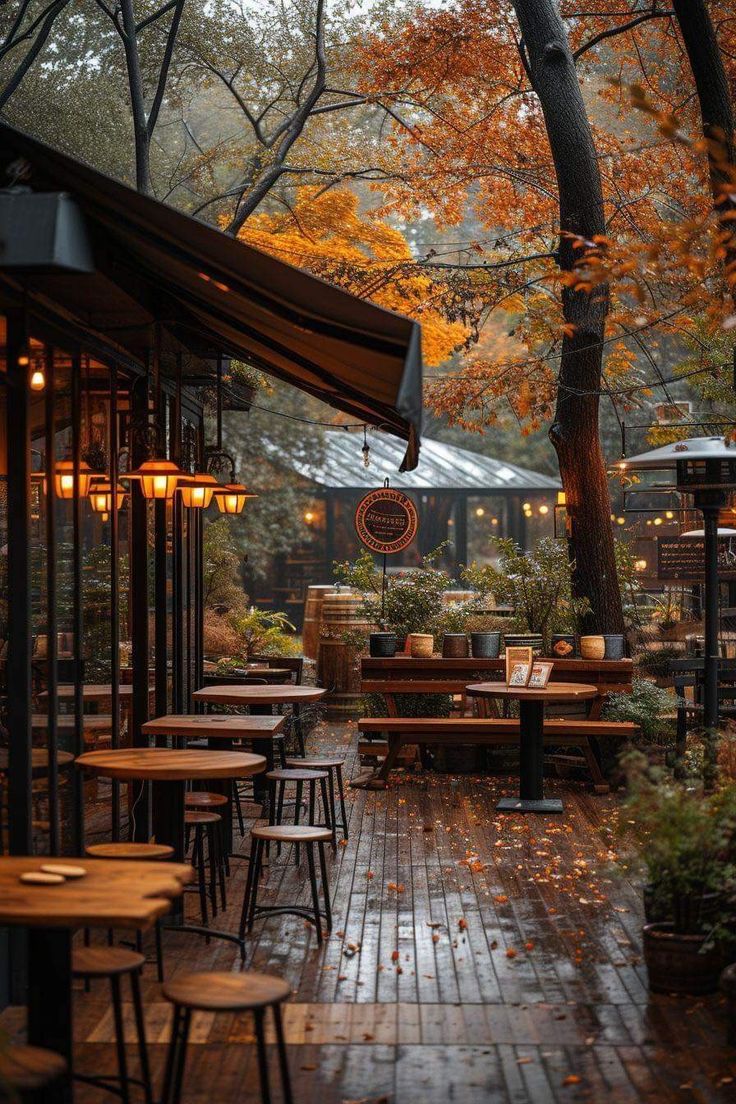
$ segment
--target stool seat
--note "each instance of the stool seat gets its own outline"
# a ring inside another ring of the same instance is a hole
[[[291,994],[291,985],[278,976],[249,971],[235,974],[222,972],[197,972],[180,976],[165,984],[162,991],[164,996],[174,1003],[193,1010],[208,1011],[244,1011],[256,1008],[262,1008],[286,1000]]]
[[[309,782],[327,778],[327,772],[303,769],[285,768],[278,768],[268,772],[265,777],[270,781],[276,781]]]
[[[213,824],[221,821],[221,816],[216,813],[204,811],[185,810],[185,825],[202,825]]]
[[[132,860],[161,860],[169,858],[174,854],[174,848],[166,844],[148,843],[122,842],[114,843],[110,842],[89,845],[85,849],[85,853],[90,857],[109,859]]]
[[[301,768],[315,770],[328,769],[345,766],[345,758],[328,756],[326,757],[287,758],[286,762],[287,768]]]
[[[318,826],[286,824],[281,825],[263,825],[254,827],[251,831],[251,838],[269,841],[303,843],[326,842],[332,839],[331,829]]]
[[[135,951],[121,947],[109,946],[89,946],[75,949],[72,956],[72,972],[75,977],[93,978],[98,977],[110,977],[140,970],[145,965],[145,956]]]
[[[188,791],[185,796],[185,807],[211,808],[224,806],[228,804],[228,799],[226,795],[204,791]]]
[[[62,1056],[48,1049],[26,1045],[12,1045],[0,1051],[0,1085],[4,1089],[10,1088],[18,1092],[32,1092],[45,1088],[63,1074],[66,1069],[66,1061]]]

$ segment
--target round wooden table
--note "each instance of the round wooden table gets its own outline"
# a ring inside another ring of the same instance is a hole
[[[598,696],[599,691],[597,686],[586,684],[555,682],[542,689],[536,689],[508,685],[504,682],[486,682],[467,685],[466,690],[468,695],[482,698],[513,699],[519,701],[520,721],[520,798],[501,798],[497,805],[499,811],[552,813],[564,811],[561,799],[545,799],[543,787],[543,737],[545,704],[549,702],[563,702],[591,699]]]
[[[49,761],[49,756],[47,748],[32,747],[31,752],[31,760],[32,778],[42,777],[48,773]],[[57,767],[62,768],[69,765],[75,759],[71,752],[60,750],[56,752]],[[0,773],[5,773],[9,768],[9,749],[0,747]]]
[[[184,822],[186,783],[195,780],[230,779],[247,777],[266,770],[266,759],[262,756],[246,752],[190,749],[172,750],[164,748],[128,748],[88,752],[77,758],[75,767],[93,774],[121,781],[152,782],[152,825],[155,842],[170,844],[174,850],[174,861],[183,862],[185,854],[185,829]],[[182,926],[181,902],[176,902],[174,910],[175,926]],[[238,942],[230,933],[216,933],[210,929],[190,928],[210,934],[218,934]]]
[[[205,687],[194,692],[193,697],[194,701],[214,705],[250,706],[255,707],[287,704],[297,708],[301,705],[318,701],[328,692],[324,689],[315,687],[289,684],[275,685],[217,685]]]

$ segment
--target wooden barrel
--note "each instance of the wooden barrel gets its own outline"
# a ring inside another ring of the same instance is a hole
[[[318,654],[323,602],[326,595],[334,592],[334,584],[326,585],[312,585],[307,588],[305,599],[302,639],[302,650],[305,657],[316,660]]]
[[[363,596],[356,592],[337,591],[325,596],[322,605],[322,616],[317,664],[317,680],[328,692],[321,704],[327,716],[338,720],[359,716],[362,711],[362,696],[360,692],[360,655],[365,645],[365,640],[373,627],[359,611]],[[346,640],[347,633],[355,640]],[[363,637],[364,641],[359,643],[357,637]]]

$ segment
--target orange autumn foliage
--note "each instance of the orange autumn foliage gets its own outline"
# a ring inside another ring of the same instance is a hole
[[[298,189],[292,208],[282,212],[257,212],[250,217],[239,234],[240,239],[270,254],[319,276],[381,306],[409,316],[422,323],[424,359],[428,365],[440,365],[467,337],[467,327],[461,322],[448,319],[442,308],[442,290],[431,277],[417,268],[407,241],[401,232],[370,210],[362,210],[356,194],[344,188],[326,190],[307,186]]]

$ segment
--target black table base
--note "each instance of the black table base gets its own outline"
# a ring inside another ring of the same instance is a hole
[[[496,807],[498,811],[510,812],[560,813],[564,810],[560,799],[545,799],[543,781],[543,759],[544,701],[523,700],[519,701],[520,711],[520,788],[519,798],[501,798]]]

